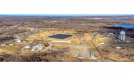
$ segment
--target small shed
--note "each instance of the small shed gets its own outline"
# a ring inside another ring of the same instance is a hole
[[[122,48],[117,46],[116,49],[120,49]]]
[[[15,45],[13,44],[8,44],[11,45]]]
[[[21,41],[21,39],[16,39],[16,42],[20,43]]]
[[[1,44],[1,46],[6,46],[6,44]]]
[[[25,48],[31,48],[30,45],[26,45],[28,46],[25,46]]]
[[[114,36],[114,33],[110,33],[106,34],[109,35]]]

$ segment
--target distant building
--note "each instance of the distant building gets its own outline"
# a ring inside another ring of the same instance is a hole
[[[107,36],[114,36],[114,33],[108,33]]]
[[[1,44],[1,46],[6,46],[6,44]]]
[[[25,46],[25,48],[31,48],[30,45],[26,45],[28,46]]]
[[[116,47],[116,49],[121,49],[121,47]]]
[[[15,45],[13,44],[8,44],[11,45]]]
[[[32,51],[38,50],[42,50],[44,47],[44,45],[43,44],[39,44],[37,45],[32,47]]]
[[[21,39],[16,39],[16,42],[20,43],[21,41]]]

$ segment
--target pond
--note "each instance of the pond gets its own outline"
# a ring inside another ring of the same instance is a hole
[[[65,39],[72,36],[72,35],[59,34],[50,36],[48,37],[52,38],[61,39]]]
[[[128,24],[113,24],[113,25],[125,28],[134,28],[134,25]]]

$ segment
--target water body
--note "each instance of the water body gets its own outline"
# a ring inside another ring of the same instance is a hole
[[[113,19],[113,21],[134,21],[134,19]]]
[[[61,39],[65,39],[72,36],[72,35],[59,34],[51,36],[48,37],[52,38]]]
[[[128,24],[113,24],[113,25],[125,28],[134,28],[134,25]]]

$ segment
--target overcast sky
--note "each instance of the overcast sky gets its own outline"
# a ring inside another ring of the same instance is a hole
[[[133,0],[0,0],[0,14],[134,14],[134,4]]]

